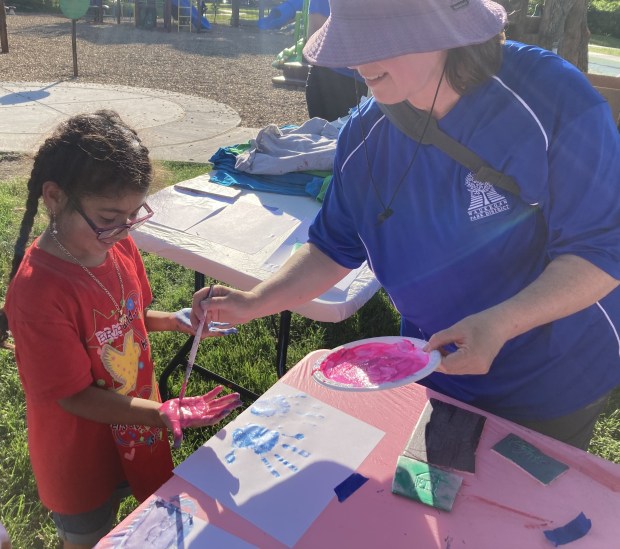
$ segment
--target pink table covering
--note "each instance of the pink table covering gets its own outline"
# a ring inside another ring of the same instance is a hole
[[[494,416],[445,397],[416,384],[412,384],[391,390],[361,393],[336,391],[319,385],[310,377],[311,370],[324,351],[315,351],[304,358],[279,381],[302,391],[382,430],[387,433],[356,471],[370,480],[341,504],[335,496],[294,547],[315,549],[323,547],[390,548],[495,549],[552,548],[542,531],[564,526],[582,512],[592,521],[592,528],[585,536],[565,546],[571,549],[607,549],[620,546],[620,466],[609,462]],[[397,457],[402,451],[429,397],[437,398],[484,415],[487,419],[476,455],[476,474],[458,472],[464,479],[451,512],[442,511],[390,493]],[[166,499],[181,495],[193,499],[197,505],[196,515],[250,543],[262,548],[278,549],[286,546],[180,478],[175,476],[153,495]],[[510,433],[518,435],[548,455],[568,465],[570,469],[548,485],[544,485],[490,448]],[[112,532],[119,534],[150,500],[146,501]],[[111,546],[107,537],[100,547]]]

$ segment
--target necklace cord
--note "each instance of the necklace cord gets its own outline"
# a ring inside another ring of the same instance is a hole
[[[439,91],[445,75],[445,63],[440,78],[435,91],[430,110],[426,119],[420,138],[417,142],[415,150],[409,163],[396,187],[392,196],[387,205],[384,202],[373,177],[368,152],[366,134],[361,114],[360,97],[357,79],[355,81],[355,91],[357,103],[357,109],[360,125],[366,162],[371,183],[382,208],[382,212],[378,216],[378,221],[377,225],[381,225],[384,221],[393,215],[393,211],[391,207],[406,177],[413,165],[417,157],[421,145],[430,123],[437,99]]]
[[[120,271],[112,250],[110,250],[110,257],[115,268],[121,291],[121,302],[120,306],[111,293],[95,275],[81,262],[72,254],[65,247],[56,236],[58,231],[53,229],[48,231],[53,240],[59,249],[75,263],[81,267],[106,294],[113,304],[116,312],[122,322],[124,316],[122,312],[122,307],[124,306],[125,294],[124,286]]]

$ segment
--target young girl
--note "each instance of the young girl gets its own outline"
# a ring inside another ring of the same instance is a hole
[[[111,110],[69,118],[38,150],[29,182],[26,208],[16,246],[5,307],[0,318],[0,341],[6,343],[8,327],[14,340],[17,365],[26,397],[29,451],[42,503],[51,510],[64,547],[92,547],[112,526],[120,499],[131,491],[138,500],[143,500],[171,476],[172,462],[166,428],[190,427],[215,424],[240,404],[237,393],[213,400],[221,387],[204,396],[178,401],[161,404],[154,372],[147,332],[168,330],[191,331],[176,313],[148,311],[152,296],[141,257],[128,232],[146,221],[153,214],[145,199],[153,174],[147,151],[134,132]],[[51,221],[46,230],[25,250],[41,197]],[[200,408],[199,417],[187,417],[187,406]]]

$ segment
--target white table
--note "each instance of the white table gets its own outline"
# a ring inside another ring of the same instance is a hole
[[[156,254],[195,271],[197,287],[204,285],[204,275],[243,290],[251,289],[259,282],[269,278],[277,268],[293,252],[291,240],[306,241],[307,227],[320,209],[320,204],[312,198],[263,192],[243,191],[235,198],[194,193],[181,188],[184,182],[164,189],[150,196],[147,201],[157,213],[153,219],[132,233],[136,243],[141,250]],[[183,219],[196,214],[196,208],[204,207],[208,216],[209,209],[225,206],[207,219],[214,221],[230,222],[230,239],[238,241],[240,236],[251,242],[262,236],[248,230],[245,223],[237,217],[241,205],[259,213],[259,207],[264,207],[264,211],[295,219],[299,223],[296,227],[281,234],[276,234],[259,250],[251,253],[219,236],[213,240],[194,234],[198,225],[182,231],[178,226],[170,226],[182,221],[169,221],[178,213]],[[316,299],[292,311],[313,320],[327,322],[339,322],[354,314],[376,293],[380,286],[369,267],[365,264],[341,282]],[[278,340],[277,372],[280,377],[286,371],[286,354],[290,324],[290,310],[281,313]],[[189,351],[189,341],[186,349],[181,349],[176,359],[180,359]],[[206,174],[190,181],[208,181]]]

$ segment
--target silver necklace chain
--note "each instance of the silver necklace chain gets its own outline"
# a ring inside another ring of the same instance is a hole
[[[50,229],[49,233],[57,246],[64,253],[84,270],[107,295],[112,302],[118,314],[120,322],[123,322],[124,316],[121,308],[111,293],[95,275],[71,253],[63,246],[54,233],[54,231]],[[122,279],[118,265],[113,254],[110,251],[110,256],[116,271],[121,290],[121,303],[124,303],[125,293]]]

